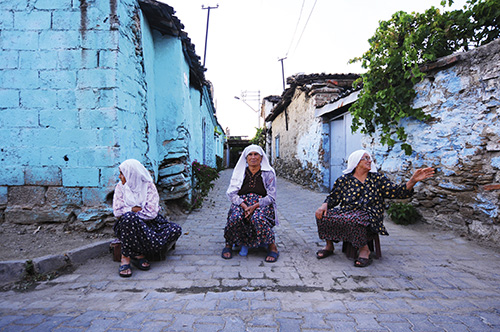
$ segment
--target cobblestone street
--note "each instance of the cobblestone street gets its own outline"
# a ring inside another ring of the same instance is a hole
[[[424,224],[401,226],[385,221],[390,236],[381,238],[382,258],[365,268],[354,268],[353,261],[341,253],[341,245],[337,245],[335,255],[318,261],[314,254],[323,244],[318,239],[314,213],[327,194],[314,192],[279,178],[277,199],[279,224],[275,229],[280,256],[277,263],[264,263],[266,252],[252,249],[247,257],[240,257],[235,250],[232,260],[224,260],[219,256],[224,245],[223,231],[229,205],[225,194],[232,170],[224,170],[201,209],[190,214],[182,226],[183,234],[165,261],[154,262],[151,271],[133,270],[133,276],[127,279],[118,277],[118,263],[112,261],[111,255],[93,259],[78,267],[74,272],[40,284],[34,290],[27,292],[1,292],[0,307],[0,331],[260,331],[399,331],[500,331],[500,253],[449,233],[434,229]]]

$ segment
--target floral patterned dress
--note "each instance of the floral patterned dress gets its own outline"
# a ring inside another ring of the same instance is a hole
[[[369,172],[367,177],[364,183],[360,181],[351,174],[346,174],[338,178],[334,184],[332,189],[325,201],[328,205],[328,209],[324,217],[316,220],[320,239],[329,240],[336,242],[343,241],[350,242],[354,247],[358,248],[363,247],[374,234],[389,235],[383,224],[384,199],[405,198],[410,198],[413,194],[413,190],[408,190],[405,184],[396,185],[382,174]]]
[[[266,191],[266,195],[264,196],[253,193],[249,193],[239,196],[237,191],[232,192],[228,195],[232,203],[228,213],[228,217],[224,232],[226,244],[231,245],[244,245],[251,248],[263,245],[268,245],[275,242],[275,236],[273,228],[276,224],[275,209],[276,185],[276,179],[273,172],[269,171],[262,171],[259,176],[261,177],[262,183]],[[256,209],[249,219],[245,218],[243,209],[240,205],[243,201],[248,207],[258,202],[260,207]]]
[[[180,237],[182,230],[180,226],[169,221],[159,213],[159,196],[155,185],[151,181],[148,185],[146,201],[140,212],[132,212],[125,202],[123,185],[119,182],[116,187],[113,199],[113,206],[114,214],[118,219],[114,226],[115,234],[121,242],[121,247],[122,255],[129,257],[141,256],[141,254],[150,255],[154,255],[160,252],[171,243],[175,241]]]

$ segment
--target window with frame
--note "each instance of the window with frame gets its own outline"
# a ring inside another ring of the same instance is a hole
[[[279,150],[280,139],[279,135],[275,137],[275,158],[279,158],[280,156],[280,148]]]

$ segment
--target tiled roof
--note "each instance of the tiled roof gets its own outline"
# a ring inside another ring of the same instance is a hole
[[[265,121],[272,121],[288,107],[291,102],[296,89],[300,89],[306,93],[309,97],[314,97],[316,100],[316,106],[319,107],[323,106],[328,103],[332,103],[340,97],[353,92],[352,83],[361,76],[360,75],[351,73],[347,74],[323,74],[311,74],[307,75],[303,74],[298,74],[287,78],[287,83],[291,86],[285,90],[282,95],[281,100],[274,108],[269,116],[266,117]]]

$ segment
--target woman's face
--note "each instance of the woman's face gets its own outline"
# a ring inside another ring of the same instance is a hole
[[[369,155],[365,153],[360,160],[356,168],[357,168],[361,171],[363,171],[367,172],[371,170],[371,163],[372,161]]]
[[[119,178],[124,186],[124,183],[125,185],[126,181],[125,177],[121,171],[120,170]]]
[[[260,166],[262,160],[262,156],[259,153],[255,152],[249,152],[246,159],[247,160],[247,164],[250,166]]]

